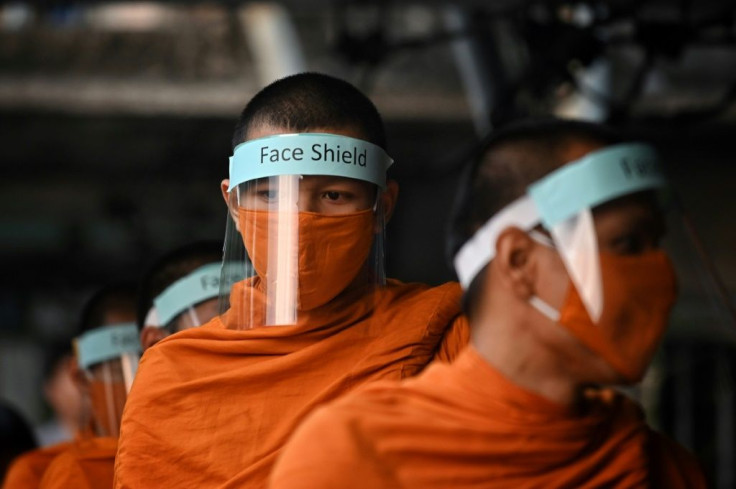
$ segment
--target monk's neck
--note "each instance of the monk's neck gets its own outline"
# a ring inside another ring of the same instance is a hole
[[[518,324],[499,324],[507,318],[486,317],[471,324],[471,343],[485,360],[506,378],[523,389],[533,392],[556,403],[574,410],[579,407],[583,399],[584,386],[571,378],[559,356],[535,337],[530,329]]]

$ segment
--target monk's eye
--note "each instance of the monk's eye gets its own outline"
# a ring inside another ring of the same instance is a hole
[[[613,242],[613,248],[618,254],[629,255],[641,253],[643,250],[643,246],[641,240],[633,234],[617,237]]]
[[[265,189],[267,190],[258,190],[257,193],[258,197],[262,200],[267,202],[271,202],[275,200],[276,199],[278,194],[275,190],[271,190]]]
[[[350,195],[344,192],[336,191],[327,191],[322,194],[323,198],[333,203],[340,203],[348,201],[350,199]]]
[[[640,231],[624,234],[614,239],[611,244],[613,252],[624,255],[635,255],[658,248],[660,244],[661,235],[653,232],[642,232]]]

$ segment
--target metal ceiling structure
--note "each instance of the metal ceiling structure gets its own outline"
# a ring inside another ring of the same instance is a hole
[[[736,92],[736,11],[732,2],[597,1],[585,2],[456,2],[451,5],[438,2],[383,2],[286,2],[282,4],[223,2],[83,2],[70,5],[60,2],[41,9],[16,3],[3,6],[0,34],[0,109],[37,108],[89,113],[174,114],[208,116],[233,116],[244,99],[281,72],[270,65],[289,56],[301,59],[297,67],[336,73],[355,82],[371,93],[389,118],[461,119],[480,111],[495,124],[524,114],[575,111],[582,105],[611,121],[653,117],[734,118],[733,100]],[[468,74],[463,62],[476,72]]]

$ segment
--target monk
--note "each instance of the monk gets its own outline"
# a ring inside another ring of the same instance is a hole
[[[201,241],[188,244],[168,252],[158,259],[146,272],[141,281],[138,294],[137,324],[140,330],[141,348],[145,351],[162,339],[179,331],[204,324],[217,314],[220,273],[219,266],[222,260],[222,244],[218,241]],[[198,269],[198,274],[190,275]]]
[[[460,287],[454,282],[434,288],[382,278],[376,265],[383,223],[392,212],[399,186],[386,178],[387,158],[383,123],[373,104],[351,84],[325,75],[307,73],[280,79],[259,92],[244,109],[235,131],[229,179],[221,184],[231,219],[227,228],[238,233],[226,241],[225,259],[232,243],[245,248],[256,274],[232,287],[228,310],[204,326],[183,331],[163,340],[145,353],[124,414],[115,475],[117,488],[192,487],[264,487],[281,448],[300,421],[316,407],[367,383],[382,379],[402,379],[419,373],[434,357],[450,361],[468,340],[467,321],[460,315]],[[287,263],[298,250],[299,261],[290,273]],[[264,240],[280,236],[288,238],[271,246]],[[260,232],[278,221],[277,232]],[[298,277],[298,287],[288,287]]]
[[[270,489],[388,488],[594,488],[706,488],[698,462],[686,450],[648,427],[639,405],[607,386],[634,383],[641,378],[662,335],[675,295],[674,272],[658,241],[663,232],[659,211],[650,193],[662,183],[652,149],[643,144],[618,144],[616,138],[599,126],[573,122],[555,121],[515,126],[497,134],[474,164],[463,187],[452,239],[456,270],[465,289],[464,304],[472,329],[470,344],[453,364],[433,364],[417,377],[401,382],[377,382],[314,411],[295,432],[273,470]]]
[[[103,489],[112,487],[114,462],[122,410],[137,367],[139,351],[137,328],[134,324],[136,289],[126,283],[105,288],[89,301],[82,316],[80,332],[73,342],[78,369],[76,381],[90,409],[89,430],[81,435],[54,459],[45,471],[38,487],[42,489]]]
[[[118,426],[125,395],[117,389],[106,389],[99,373],[94,373],[80,365],[78,351],[75,371],[73,377],[87,407],[83,429],[76,435],[74,440],[33,451],[17,459],[7,475],[3,489],[20,488],[26,489],[41,488],[108,488],[112,486],[114,461],[117,445]],[[79,334],[83,335],[101,325],[129,323],[129,329],[136,338],[135,327],[132,322],[135,318],[135,288],[127,284],[108,286],[95,294],[86,304],[80,321]],[[115,370],[107,369],[102,373],[107,379],[116,374]],[[126,349],[137,350],[137,339],[134,346],[127,345]],[[99,370],[101,363],[90,367]],[[94,460],[93,464],[87,463],[90,459]]]

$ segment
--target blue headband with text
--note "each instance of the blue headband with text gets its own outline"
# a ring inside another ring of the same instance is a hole
[[[206,300],[218,297],[220,290],[220,285],[223,269],[222,264],[218,262],[201,266],[172,284],[154,299],[154,303],[159,325],[164,326],[185,310]],[[228,265],[224,269],[224,279],[230,285],[244,278],[244,272],[237,273],[237,267]]]
[[[577,214],[583,209],[590,208],[624,195],[647,189],[664,186],[665,180],[660,168],[656,151],[651,146],[641,143],[628,143],[611,146],[590,153],[580,159],[563,166],[529,186],[528,193],[535,202],[544,226],[549,229]]]
[[[558,224],[571,218],[583,211],[619,197],[636,192],[666,186],[666,180],[660,168],[656,151],[651,146],[640,143],[626,143],[611,146],[592,152],[579,159],[566,164],[529,186],[525,194],[494,215],[461,247],[454,259],[455,269],[463,288],[467,288],[481,269],[493,259],[495,252],[495,243],[502,232],[509,227],[517,227],[527,231],[541,223],[547,229],[551,229]]]
[[[86,332],[74,340],[74,345],[78,363],[81,368],[86,369],[95,364],[117,358],[127,353],[137,353],[141,351],[137,326],[133,323],[120,323],[100,327]]]
[[[394,162],[381,147],[363,140],[340,135],[316,133],[301,133],[276,135],[252,140],[239,144],[230,158],[230,182],[229,191],[242,183],[261,178],[282,175],[311,175],[334,176],[357,179],[372,183],[382,188],[386,187],[386,171]]]

